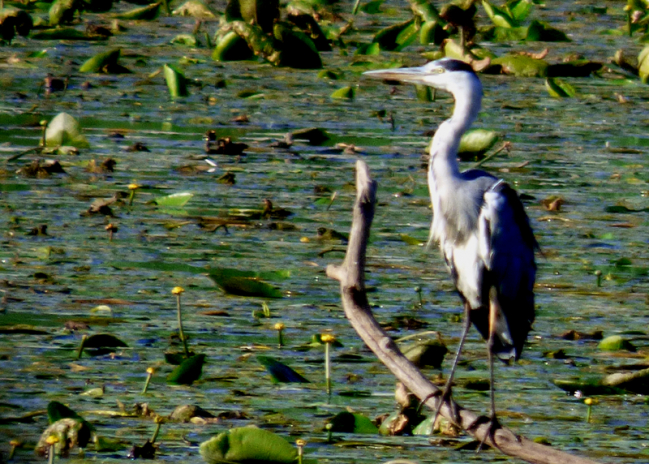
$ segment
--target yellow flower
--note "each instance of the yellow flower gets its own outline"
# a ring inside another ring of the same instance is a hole
[[[279,322],[274,325],[274,329],[280,331],[284,329],[285,328],[285,324]]]
[[[335,336],[331,334],[325,334],[321,335],[321,341],[324,343],[333,343],[335,340]]]
[[[180,295],[181,294],[185,291],[184,288],[180,287],[181,286],[177,286],[172,289],[172,294],[176,295]]]

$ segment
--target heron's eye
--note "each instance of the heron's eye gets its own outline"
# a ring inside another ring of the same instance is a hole
[[[444,68],[440,67],[438,68],[436,68],[431,71],[432,74],[441,74],[445,72],[446,70]]]

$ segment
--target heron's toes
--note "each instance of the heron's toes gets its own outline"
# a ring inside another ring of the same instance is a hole
[[[488,437],[494,447],[498,448],[495,439],[495,433],[501,426],[499,422],[495,413],[491,415],[488,424],[488,429],[481,441],[480,444],[476,450],[476,454],[480,452]]]

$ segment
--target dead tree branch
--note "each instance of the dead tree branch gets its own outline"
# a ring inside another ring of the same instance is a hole
[[[357,196],[353,212],[353,221],[346,255],[342,266],[329,265],[327,269],[328,276],[340,281],[342,302],[346,315],[354,328],[366,344],[396,377],[401,382],[420,399],[430,398],[425,404],[434,411],[441,396],[439,389],[428,380],[398,349],[392,340],[382,329],[372,315],[365,290],[364,276],[367,244],[375,209],[377,183],[372,180],[366,163],[359,160],[356,165],[356,180]],[[498,428],[494,435],[495,444],[488,436],[488,419],[462,407],[450,399],[441,407],[441,414],[478,440],[485,439],[485,443],[500,450],[507,455],[515,456],[528,462],[538,464],[596,464],[588,459],[572,455],[534,442],[516,434],[505,427]]]

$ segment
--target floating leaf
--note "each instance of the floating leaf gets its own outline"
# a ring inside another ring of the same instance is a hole
[[[600,71],[602,68],[602,64],[588,60],[577,60],[568,62],[553,64],[549,65],[547,73],[548,77],[587,77],[596,72]]]
[[[516,21],[520,22],[525,20],[529,15],[532,9],[534,4],[532,0],[513,0],[515,1],[507,2],[506,9],[510,16]]]
[[[558,79],[552,78],[546,78],[545,82],[545,86],[548,92],[552,97],[557,98],[566,98],[575,97],[576,93],[573,87],[569,84],[562,81]]]
[[[504,28],[513,28],[518,26],[517,21],[510,16],[506,11],[492,5],[485,0],[483,0],[482,4],[488,16],[494,24],[496,26]]]
[[[392,51],[396,51],[402,49],[408,42],[410,43],[416,39],[417,31],[413,19],[407,21],[384,28],[375,35],[372,42],[379,44],[381,50]],[[412,29],[403,36],[400,35],[409,28]]]
[[[598,349],[602,351],[626,351],[635,352],[636,348],[630,342],[619,335],[614,335],[604,338],[598,345]]]
[[[418,100],[424,102],[433,102],[433,93],[431,87],[421,84],[415,85],[416,91],[416,95]]]
[[[324,129],[318,128],[307,128],[297,130],[291,133],[292,138],[298,140],[306,140],[309,144],[314,145],[320,145],[331,138],[329,135]]]
[[[181,192],[157,198],[153,201],[159,206],[166,207],[175,207],[179,208],[184,206],[190,201],[194,194],[189,192]]]
[[[64,27],[62,28],[58,27],[49,29],[39,30],[31,34],[30,38],[37,40],[85,40],[90,41],[105,40],[106,38],[98,35],[88,36],[87,34],[72,27]]]
[[[547,77],[548,63],[543,60],[537,60],[527,56],[517,55],[506,55],[501,57],[496,58],[491,61],[492,66],[496,65],[501,67],[503,74],[512,74],[519,77]]]
[[[559,30],[538,21],[532,21],[529,26],[525,40],[530,41],[557,42],[569,42],[570,40],[565,33]]]
[[[173,15],[184,16],[190,16],[196,18],[216,18],[217,14],[213,11],[206,5],[202,2],[198,0],[189,0],[184,3],[172,12]]]
[[[438,21],[427,21],[421,26],[419,34],[420,42],[421,45],[433,44],[440,45],[448,36],[448,32],[444,29],[442,24]]]
[[[128,345],[117,337],[111,334],[94,334],[86,339],[84,346],[87,348],[103,348],[108,347],[112,348],[117,347],[128,347]]]
[[[263,365],[271,376],[272,381],[275,383],[309,383],[311,382],[288,366],[278,361],[274,358],[267,356],[262,356],[258,355],[257,358],[258,362]]]
[[[415,238],[410,236],[406,234],[400,234],[400,239],[404,242],[409,245],[417,246],[421,246],[427,242]]]
[[[374,425],[370,419],[361,414],[344,411],[331,418],[329,422],[332,424],[331,432],[333,432],[367,434],[378,434],[378,428]]]
[[[173,65],[165,64],[163,68],[165,78],[169,92],[169,93],[172,98],[183,97],[188,95],[187,85],[187,81],[183,73],[174,66]]]
[[[208,276],[226,293],[242,296],[250,296],[268,298],[283,298],[282,292],[274,286],[262,281],[257,277],[240,275],[237,271],[223,268],[219,269],[209,269]]]
[[[247,42],[234,31],[230,31],[218,40],[218,42],[212,54],[212,59],[216,61],[238,61],[249,60],[254,57],[253,51],[249,47]]]
[[[83,420],[83,418],[74,411],[64,404],[57,401],[50,401],[47,406],[48,423],[51,424],[65,418],[70,418],[74,419]]]
[[[273,27],[275,23],[280,17],[279,0],[229,0],[226,7],[225,14],[226,20],[229,22],[241,20],[246,23],[258,26],[263,33],[269,33],[273,31]]]
[[[641,79],[643,83],[647,83],[649,79],[649,46],[646,46],[640,53],[638,57],[638,72]]]
[[[203,364],[205,363],[206,358],[206,354],[197,354],[186,359],[167,376],[167,383],[175,385],[190,385],[201,377]]]
[[[434,419],[433,415],[429,415],[412,430],[412,434],[416,436],[431,436],[434,431],[434,424],[433,419]]]
[[[154,20],[159,16],[162,4],[162,2],[157,2],[143,7],[134,9],[120,14],[116,15],[116,18],[124,20]]]
[[[80,67],[79,71],[83,73],[102,73],[113,74],[130,73],[129,70],[118,64],[121,53],[121,49],[115,49],[97,54],[89,59]]]
[[[230,429],[200,444],[200,454],[208,464],[217,464],[227,462],[267,463],[292,464],[297,460],[297,450],[278,434],[251,426]]]
[[[364,13],[369,14],[375,14],[380,13],[380,8],[381,6],[384,2],[384,0],[373,0],[367,3],[366,3],[360,8]]]
[[[483,154],[493,147],[498,140],[499,136],[496,132],[483,129],[475,129],[467,132],[462,136],[458,150],[458,155],[468,154],[477,155]]]
[[[330,96],[331,98],[336,99],[354,99],[355,95],[355,88],[351,86],[347,86],[339,89],[333,92]]]
[[[80,10],[82,4],[77,0],[56,0],[51,6],[49,10],[49,26],[56,26],[62,24],[68,24],[73,21],[75,13]]]
[[[359,44],[355,53],[355,55],[372,56],[376,56],[380,55],[381,51],[381,46],[377,43],[372,43],[368,44]]]
[[[420,368],[428,366],[435,368],[440,368],[445,356],[448,351],[447,347],[441,341],[435,340],[422,340],[400,348],[402,352],[413,364]]]
[[[318,69],[322,68],[322,61],[319,53],[313,41],[305,33],[295,30],[284,22],[277,22],[273,28],[273,34],[276,40],[281,43],[281,58],[279,62],[279,66],[285,66],[297,69]]]
[[[69,145],[81,148],[86,148],[90,146],[88,142],[81,132],[81,127],[74,117],[66,113],[60,113],[52,119],[47,126],[45,137],[47,146],[54,146]]]

